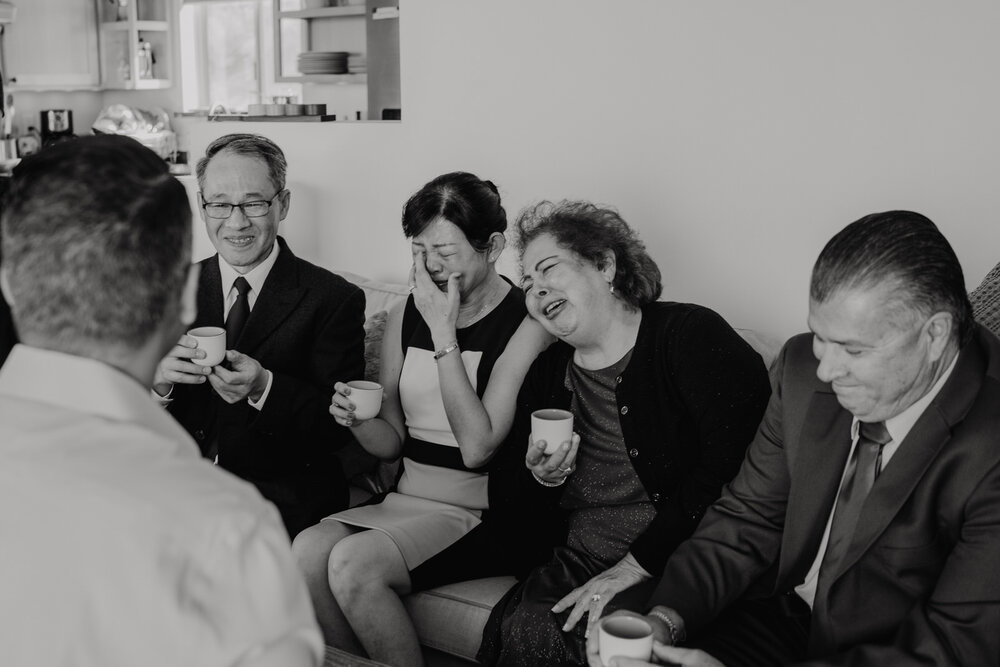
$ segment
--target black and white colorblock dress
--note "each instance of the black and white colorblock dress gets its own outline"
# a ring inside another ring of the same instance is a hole
[[[447,418],[441,392],[431,333],[410,296],[405,307],[402,325],[402,343],[404,359],[399,380],[399,390],[407,434],[403,445],[401,473],[395,489],[376,504],[359,506],[325,518],[384,532],[396,543],[410,570],[456,541],[481,522],[482,513],[487,507],[487,475],[483,469],[469,469],[463,463],[460,450]],[[461,356],[470,381],[478,396],[482,398],[495,363],[526,315],[523,292],[512,285],[504,299],[480,320],[455,332]]]

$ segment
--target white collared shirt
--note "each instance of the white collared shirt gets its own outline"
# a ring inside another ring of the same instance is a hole
[[[271,252],[260,264],[244,274],[239,273],[235,268],[226,263],[221,254],[217,255],[220,272],[222,294],[224,306],[223,320],[226,319],[238,296],[238,292],[234,284],[237,278],[244,277],[250,285],[250,291],[248,295],[248,301],[251,312],[254,307],[258,296],[269,274],[275,263],[280,251],[279,245],[275,239]]]
[[[898,415],[886,420],[885,425],[892,440],[883,446],[880,473],[886,467],[898,448],[927,407],[937,395],[952,372],[958,359],[957,354],[949,366],[928,392]],[[815,597],[820,567],[828,545],[829,537],[836,505],[836,500],[831,510],[817,554],[803,582],[795,587],[795,591],[811,608]],[[852,444],[843,470],[840,486],[858,441],[860,422],[856,417],[852,421],[851,430]]]
[[[0,651],[4,665],[76,665],[82,667],[127,665],[216,667],[235,664],[280,640],[301,641],[310,649],[312,667],[322,661],[323,645],[307,591],[277,511],[251,485],[203,460],[192,438],[150,398],[147,389],[125,373],[92,359],[17,345],[0,371],[0,588]]]
[[[238,297],[239,292],[234,283],[241,276],[245,278],[251,287],[247,296],[249,307],[252,312],[260,292],[277,258],[280,250],[279,243],[275,240],[271,251],[265,260],[245,274],[241,274],[223,260],[221,253],[218,255],[224,308],[223,318],[224,322]],[[267,375],[267,382],[265,388],[258,401],[247,399],[250,406],[258,410],[262,410],[271,388],[273,380],[273,375],[270,370],[264,369]],[[228,342],[231,350],[232,341]]]

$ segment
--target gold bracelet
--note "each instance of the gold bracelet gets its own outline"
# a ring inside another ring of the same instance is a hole
[[[458,345],[457,341],[452,341],[449,345],[435,352],[433,356],[434,360],[437,361],[441,358],[454,351],[458,349]]]

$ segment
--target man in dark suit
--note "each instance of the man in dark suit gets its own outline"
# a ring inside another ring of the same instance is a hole
[[[772,371],[774,386],[771,401],[739,474],[709,511],[692,538],[676,550],[643,610],[663,644],[677,644],[687,635],[696,650],[657,645],[659,659],[685,665],[770,665],[804,662],[811,665],[997,665],[1000,658],[1000,442],[1000,341],[973,321],[961,268],[949,244],[929,220],[916,213],[896,211],[867,216],[845,228],[827,244],[814,267],[811,284],[808,333],[789,340]],[[592,664],[597,664],[595,636],[587,647]]]
[[[0,365],[1,367],[13,347],[17,342],[17,338],[9,305],[4,299],[0,298]],[[0,178],[0,183],[4,183],[0,189],[5,190],[0,196],[0,214],[2,210],[3,203],[6,197],[6,191],[7,187],[6,182],[10,179],[4,178]],[[0,257],[0,264],[2,264],[2,257]]]
[[[17,338],[9,306],[4,299],[0,299],[0,367],[2,365],[13,347],[17,342]]]
[[[335,382],[363,377],[364,292],[336,275],[296,257],[276,231],[289,209],[290,193],[285,187],[286,161],[279,147],[263,136],[231,133],[212,142],[197,167],[201,215],[218,254],[201,262],[197,304],[198,316],[192,327],[225,326],[227,333],[226,362],[212,368],[192,362],[205,356],[192,337],[186,335],[161,363],[154,382],[154,391],[169,402],[168,409],[198,442],[204,455],[217,461],[220,466],[255,484],[262,494],[278,507],[290,536],[347,506],[347,485],[334,452],[351,438],[346,429],[336,424],[328,411]]]

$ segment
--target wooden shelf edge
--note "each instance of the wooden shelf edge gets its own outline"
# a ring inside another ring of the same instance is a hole
[[[11,93],[24,92],[100,92],[106,89],[101,86],[96,84],[27,84],[23,85],[13,84],[6,84],[4,90]]]
[[[169,22],[163,21],[141,20],[136,22],[136,27],[138,31],[149,32],[167,32],[169,29]]]
[[[143,79],[133,83],[115,82],[104,83],[99,90],[155,90],[168,89],[173,85],[170,79]]]
[[[366,6],[356,6],[331,7],[286,11],[282,11],[278,12],[278,18],[297,19],[338,18],[364,16],[366,12]]]
[[[154,90],[169,89],[172,85],[171,80],[167,79],[141,79],[136,82],[135,87],[136,90]]]
[[[331,122],[336,120],[336,115],[320,115],[278,116],[261,116],[257,115],[251,116],[247,114],[226,114],[224,115],[210,115],[206,118],[211,122],[224,121],[263,122]]]
[[[345,85],[358,84],[367,84],[367,73],[364,74],[341,74],[286,76],[276,77],[276,81],[280,82],[297,83],[319,83]]]

